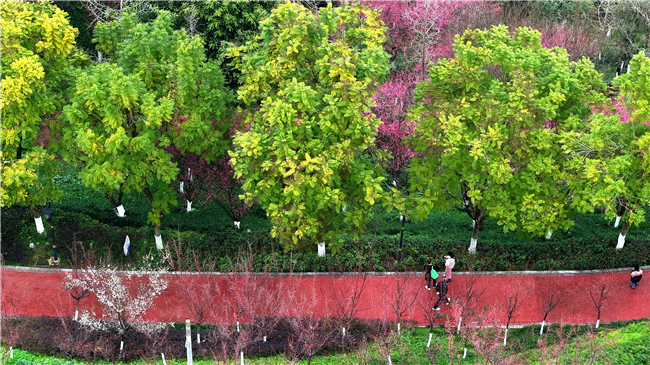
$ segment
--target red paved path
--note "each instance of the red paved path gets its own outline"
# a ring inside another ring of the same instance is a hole
[[[635,291],[629,287],[629,268],[618,270],[570,272],[522,272],[469,274],[455,272],[450,287],[450,295],[455,300],[463,301],[467,286],[472,282],[477,291],[485,292],[472,306],[476,308],[490,307],[505,311],[505,303],[520,282],[522,292],[531,291],[513,319],[512,324],[540,323],[544,315],[543,304],[545,293],[553,292],[564,301],[549,314],[547,322],[582,324],[596,322],[596,309],[589,294],[590,290],[597,296],[603,283],[612,288],[602,309],[601,323],[646,318],[650,318],[650,279],[644,279]],[[359,286],[363,279],[353,274],[313,274],[245,275],[212,273],[200,275],[194,274],[177,275],[169,274],[169,285],[146,315],[148,320],[181,322],[193,317],[178,287],[191,288],[197,292],[209,285],[211,293],[196,297],[207,298],[207,321],[214,323],[234,321],[233,303],[239,300],[240,307],[246,306],[243,316],[253,310],[263,314],[295,315],[300,312],[331,316],[342,297],[350,298],[355,284]],[[51,316],[73,316],[75,303],[62,288],[61,280],[69,270],[5,267],[0,270],[2,289],[1,313],[10,315]],[[415,292],[424,307],[429,307],[433,292],[426,291],[421,274],[370,273],[366,280],[367,285],[361,295],[357,314],[359,318],[394,319],[389,302],[395,303],[399,286],[406,303]],[[422,324],[428,324],[417,302],[406,313],[404,317]],[[100,308],[93,297],[81,301],[81,309]],[[443,314],[450,309],[443,307]],[[650,268],[645,267],[646,272],[650,274]]]

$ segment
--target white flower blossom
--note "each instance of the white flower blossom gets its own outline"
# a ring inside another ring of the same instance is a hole
[[[78,278],[66,278],[65,286],[81,286],[94,294],[102,307],[102,314],[98,315],[93,312],[83,311],[79,323],[92,329],[103,330],[114,330],[121,334],[125,333],[130,327],[146,333],[150,333],[165,327],[166,323],[151,324],[144,321],[143,317],[146,311],[153,305],[153,301],[167,288],[168,281],[165,277],[166,270],[155,264],[156,258],[152,255],[147,255],[138,270],[119,272],[116,267],[109,264],[96,267],[91,267],[81,270]]]

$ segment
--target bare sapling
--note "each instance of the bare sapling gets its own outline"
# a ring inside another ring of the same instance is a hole
[[[535,286],[540,294],[542,307],[544,314],[543,321],[542,321],[539,335],[542,336],[544,332],[544,328],[549,314],[563,301],[565,293],[562,287],[552,278],[543,278],[536,282]]]
[[[515,317],[517,311],[523,304],[534,288],[531,286],[525,287],[522,281],[522,277],[518,277],[516,280],[516,284],[506,289],[507,290],[504,294],[505,302],[505,310],[507,321],[504,333],[503,346],[507,346],[507,339],[509,327],[513,318]]]
[[[468,263],[468,270],[466,274],[462,276],[462,283],[459,291],[454,291],[459,305],[459,312],[457,317],[457,326],[456,333],[460,335],[463,323],[463,316],[469,312],[473,312],[475,309],[481,297],[484,295],[488,288],[488,286],[482,282],[482,268],[476,269],[476,260],[473,256]],[[466,353],[469,340],[468,340],[467,336],[463,336],[464,350],[463,352]]]
[[[596,309],[597,313],[597,319],[595,328],[599,328],[601,316],[602,311],[606,305],[609,299],[609,295],[613,286],[613,277],[608,277],[603,279],[599,280],[593,285],[589,291],[589,295]]]
[[[90,290],[85,287],[82,276],[81,269],[84,267],[88,267],[94,263],[96,256],[96,249],[86,249],[81,242],[76,241],[76,234],[73,234],[73,243],[70,249],[70,257],[72,266],[72,270],[66,273],[66,275],[62,282],[64,290],[75,300],[75,308],[74,321],[78,320],[79,317],[80,301],[86,298],[90,295]]]
[[[167,242],[166,250],[170,265],[177,279],[178,290],[181,294],[189,312],[192,322],[197,326],[196,337],[196,343],[201,344],[201,338],[200,327],[205,322],[214,298],[223,296],[216,284],[213,276],[208,274],[215,271],[216,265],[213,259],[203,257],[192,251],[187,251],[183,249],[179,234],[176,239],[173,239]]]
[[[338,328],[335,323],[318,317],[317,313],[319,309],[320,302],[317,294],[314,281],[312,281],[311,289],[307,294],[300,296],[293,295],[291,298],[286,298],[285,304],[291,307],[290,312],[291,315],[286,318],[291,329],[288,340],[288,350],[287,354],[292,364],[301,359],[307,358],[307,365],[311,365],[312,357],[335,339],[339,334]]]
[[[356,270],[349,276],[330,276],[328,285],[325,287],[319,287],[321,297],[328,297],[332,299],[327,303],[330,310],[339,321],[340,325],[347,328],[358,313],[367,309],[360,306],[362,295],[368,284],[368,273]]]
[[[388,277],[389,283],[382,292],[382,296],[387,307],[388,312],[395,316],[397,323],[397,333],[399,337],[401,334],[401,323],[404,316],[415,304],[418,296],[418,289],[413,285],[414,281],[412,275],[408,273],[400,274],[402,273]]]
[[[428,291],[425,293],[417,296],[416,301],[416,307],[419,313],[426,319],[429,326],[429,335],[427,343],[426,348],[430,348],[432,340],[433,334],[433,329],[435,325],[443,316],[440,312],[433,309],[439,298],[434,294],[436,292]]]

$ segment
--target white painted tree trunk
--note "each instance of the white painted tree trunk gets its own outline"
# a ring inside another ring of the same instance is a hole
[[[123,251],[125,256],[128,256],[130,245],[130,239],[128,235],[127,235],[125,239],[125,242],[123,246]]]
[[[432,338],[432,334],[430,331],[429,336],[428,342],[427,344],[427,348],[429,348],[431,344]]]
[[[101,51],[98,51],[98,61],[100,64],[103,60],[103,56]]]
[[[39,234],[43,234],[44,230],[44,226],[42,221],[42,217],[37,217],[39,218],[34,218],[36,226],[37,231]]]
[[[553,230],[548,230],[545,237],[547,239],[545,240],[550,240],[552,238]]]
[[[472,228],[474,228],[476,223],[475,220],[471,220],[473,221],[472,226]]]
[[[244,355],[242,350],[240,353],[240,365],[245,365],[244,362]]]
[[[508,328],[505,329],[504,337],[503,346],[506,346],[507,342],[508,330]]]
[[[459,322],[457,328],[457,334],[459,334],[462,322],[462,317],[460,317]]]
[[[187,208],[186,210],[189,214],[189,212],[193,211],[192,206],[192,201],[187,200]]]
[[[464,350],[463,359],[465,359],[467,355],[467,349],[465,346]]]
[[[162,361],[163,361],[163,365],[167,365],[166,362],[165,358],[164,353],[161,353]]]
[[[263,336],[263,342],[266,342],[267,340],[267,336]]]
[[[240,324],[238,320],[236,323],[237,332],[240,332]]]
[[[162,250],[164,248],[162,239],[161,235],[155,235],[155,241],[157,249]]]
[[[326,249],[325,242],[322,242],[318,244],[318,257],[324,257],[326,254]]]
[[[197,329],[197,344],[200,344],[201,340],[200,339],[200,332],[199,334]]]
[[[9,356],[11,358],[13,358],[13,349],[14,348],[10,347]]]
[[[184,192],[184,183],[182,180],[180,183],[179,191],[182,193]]]
[[[624,247],[625,241],[625,237],[627,237],[622,235],[622,234],[619,234],[618,241],[616,248],[618,250],[622,249]]]
[[[614,223],[614,228],[617,228],[619,225],[621,218],[621,216],[616,216],[615,225]]]
[[[401,324],[402,323],[398,322],[397,326],[397,330],[398,336],[401,332]]]
[[[404,218],[404,216],[402,215],[400,215],[400,223]]]
[[[596,325],[595,329],[596,328],[599,328],[599,325],[600,321],[598,318]]]
[[[468,250],[470,254],[476,254],[477,240],[477,239],[472,238],[470,244],[470,246]]]
[[[234,224],[237,229],[240,229],[240,221],[234,221]]]
[[[78,319],[78,309],[75,309],[75,313],[74,320],[77,321]]]
[[[120,353],[124,352],[123,351],[124,346],[124,342],[122,341],[121,340],[120,349]]]
[[[342,337],[345,337],[346,333],[346,330],[344,326],[342,329]]]
[[[116,208],[116,215],[121,218],[125,217],[125,209],[122,204]]]
[[[599,53],[598,58],[599,62],[601,59],[601,53]]]
[[[629,63],[627,66],[627,73],[629,74],[630,73],[630,69],[631,65]]]
[[[190,325],[190,321],[188,318],[186,321],[186,338],[185,345],[186,349],[187,365],[193,365],[192,347],[191,330]]]
[[[388,363],[388,365],[392,365],[392,361],[390,353],[387,357]]]
[[[545,324],[545,319],[542,323],[540,331],[540,336],[543,335],[543,332]]]

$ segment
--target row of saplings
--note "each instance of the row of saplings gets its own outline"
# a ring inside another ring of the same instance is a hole
[[[262,317],[247,325],[227,327],[219,326],[203,326],[198,333],[192,328],[192,353],[195,358],[210,358],[216,361],[225,361],[242,356],[268,356],[281,354],[293,361],[311,357],[317,353],[352,350],[369,340],[389,336],[391,329],[385,322],[365,322],[355,321],[349,324],[347,331],[341,332],[341,322],[337,319],[313,320],[306,318],[274,318]],[[186,330],[168,326],[163,329],[147,332],[132,328],[121,334],[115,331],[93,330],[70,318],[42,317],[2,317],[2,341],[5,346],[18,347],[26,351],[46,354],[69,359],[77,358],[88,362],[98,360],[112,361],[151,360],[165,358],[181,358],[186,356]]]

